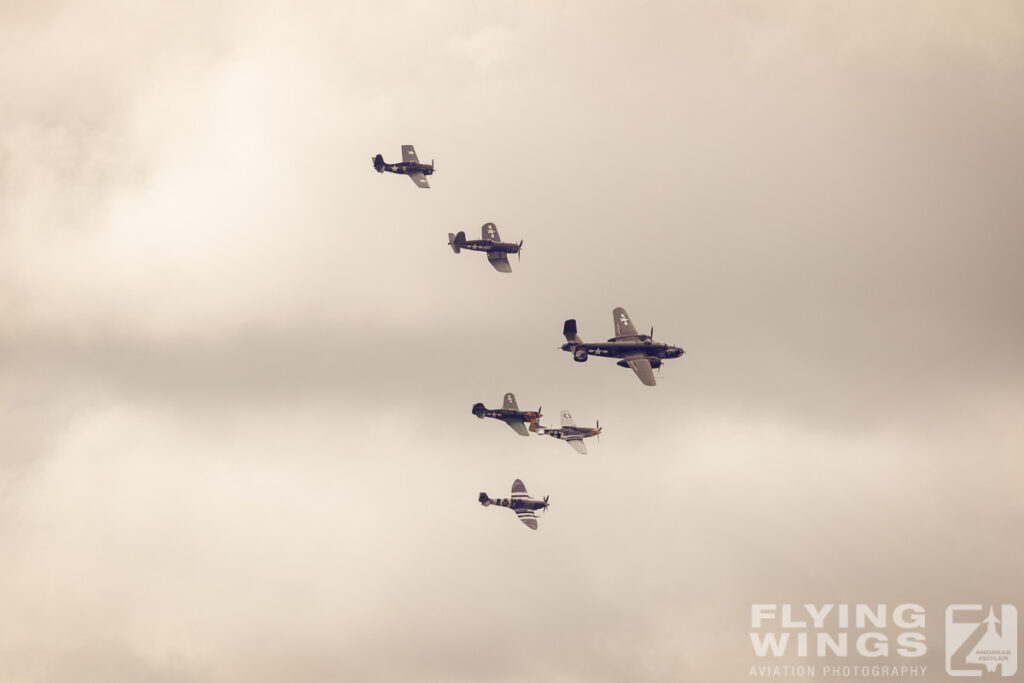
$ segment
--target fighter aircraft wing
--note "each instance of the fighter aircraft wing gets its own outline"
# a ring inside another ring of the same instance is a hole
[[[508,273],[512,272],[510,264],[505,253],[503,252],[488,252],[487,257],[492,266],[499,272]]]
[[[616,307],[613,311],[613,320],[615,332],[615,339],[620,339],[637,338],[640,336],[631,319],[623,307]]]
[[[569,411],[563,410],[561,413],[561,427],[575,427],[576,425],[572,416]]]
[[[534,512],[529,510],[515,510],[516,513],[519,519],[528,527],[534,530],[538,530],[538,525],[536,516]]]
[[[481,231],[483,240],[494,242],[500,242],[500,238],[495,224],[490,222],[483,224]]]
[[[656,382],[652,367],[647,357],[640,355],[638,356],[628,357],[625,359],[629,366],[638,377],[643,384],[649,386],[655,386]]]
[[[516,399],[513,393],[509,392],[504,395],[503,404],[503,408],[506,410],[510,410],[517,411],[519,410]]]
[[[401,146],[403,158],[403,162],[410,163],[419,163],[417,155],[413,145],[403,145]]]
[[[413,172],[408,174],[409,176],[417,186],[421,188],[425,188],[429,189],[429,184],[425,176],[422,172]]]
[[[585,455],[587,454],[587,449],[581,437],[566,439],[566,442],[578,452]]]
[[[524,484],[520,479],[516,479],[513,483],[511,491],[512,497],[513,499],[518,498],[528,498],[528,493]]]
[[[507,420],[506,424],[519,434],[523,436],[529,436],[529,432],[526,426],[524,421],[520,419],[515,419],[511,420]]]

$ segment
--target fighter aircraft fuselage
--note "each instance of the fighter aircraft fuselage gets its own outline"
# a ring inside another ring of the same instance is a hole
[[[375,168],[379,173],[388,172],[398,174],[409,175],[416,173],[421,173],[425,175],[431,175],[434,171],[434,167],[430,165],[420,163],[402,162],[391,164],[384,162],[381,155],[377,155],[375,159]]]
[[[485,492],[481,492],[479,496],[479,502],[485,506],[493,505],[508,508],[514,510],[538,510],[543,509],[548,505],[544,501],[530,498],[504,498],[494,499],[489,497]]]
[[[572,427],[550,428],[544,427],[543,434],[562,440],[566,440],[576,438],[586,438],[594,436],[600,433],[600,429],[596,428],[580,427]]]
[[[513,254],[518,253],[521,245],[517,243],[491,242],[486,240],[473,240],[471,241],[463,241],[458,243],[458,248],[477,251],[488,252],[497,252]]]

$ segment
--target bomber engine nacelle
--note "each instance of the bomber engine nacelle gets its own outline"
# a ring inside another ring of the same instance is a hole
[[[588,350],[584,347],[578,347],[573,350],[573,357],[574,361],[579,362],[586,362],[588,358]]]
[[[653,369],[657,369],[661,367],[662,363],[660,359],[653,357],[647,357],[646,359],[649,363]],[[625,368],[629,368],[629,362],[625,360],[619,360],[616,364],[621,367]]]

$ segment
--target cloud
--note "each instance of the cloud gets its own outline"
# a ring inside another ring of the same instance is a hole
[[[1020,160],[1020,11],[1010,4],[917,6],[725,5],[488,6],[276,4],[245,6],[4,6],[0,82],[10,96],[0,122],[0,465],[3,469],[0,645],[9,679],[56,680],[126,671],[139,680],[276,680],[286,677],[380,680],[510,680],[735,680],[725,664],[751,657],[746,629],[751,601],[922,601],[935,616],[950,599],[1016,601],[1020,404]],[[664,368],[654,391],[601,358],[577,365],[558,349],[562,320],[574,317],[585,340],[609,337],[612,306],[688,352]],[[561,407],[606,430],[585,459],[551,438],[523,438],[468,411],[476,400],[493,406],[507,390],[552,416]],[[451,254],[445,234],[491,221],[525,248],[510,277],[493,272],[478,253]],[[534,535],[505,512],[476,505],[477,492],[502,493],[516,476],[553,504]],[[410,143],[439,166],[429,191],[371,169],[370,157]]]

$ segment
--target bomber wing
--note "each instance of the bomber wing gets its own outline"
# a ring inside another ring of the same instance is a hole
[[[587,454],[587,449],[581,437],[573,438],[566,439],[566,442],[578,452],[585,455]]]
[[[516,510],[517,517],[528,527],[534,530],[538,530],[538,524],[536,516],[534,512],[529,510]]]
[[[623,307],[616,307],[613,311],[613,320],[615,332],[614,340],[640,339],[640,335],[628,314]]]
[[[496,243],[501,241],[495,223],[489,222],[483,225],[481,229],[482,237],[483,240],[490,241]]]
[[[647,356],[641,355],[627,356],[625,360],[644,385],[651,386],[655,386],[656,382],[652,367]]]
[[[408,173],[409,176],[417,186],[421,188],[425,188],[429,189],[429,184],[425,176],[422,172],[417,172]]]
[[[489,262],[497,271],[505,273],[511,273],[512,271],[510,264],[505,253],[503,252],[492,252],[487,252],[487,257]]]
[[[419,163],[419,161],[413,145],[403,145],[401,146],[403,158],[403,162],[410,163]]]

